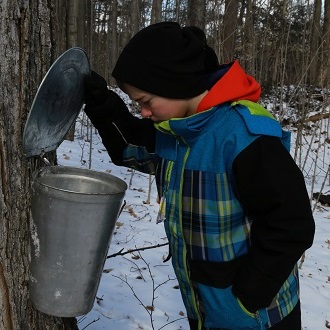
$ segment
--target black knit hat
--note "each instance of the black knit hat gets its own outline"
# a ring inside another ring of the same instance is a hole
[[[205,35],[203,31],[195,27],[185,27],[181,28],[179,24],[175,22],[164,22],[151,25],[138,32],[129,42],[121,53],[116,64],[112,74],[118,81],[126,83],[149,93],[164,97],[179,99],[194,97],[202,93],[206,90],[205,79],[206,75],[210,69],[205,66],[205,58],[210,50],[206,43]],[[218,63],[215,53],[213,52],[216,63]]]

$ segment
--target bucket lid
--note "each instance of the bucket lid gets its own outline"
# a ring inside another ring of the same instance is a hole
[[[43,79],[32,104],[25,126],[23,136],[23,149],[26,157],[39,156],[47,152],[55,150],[63,141],[67,133],[77,117],[83,105],[84,97],[84,91],[83,78],[90,73],[90,67],[88,58],[84,50],[75,46],[63,53],[52,65]]]

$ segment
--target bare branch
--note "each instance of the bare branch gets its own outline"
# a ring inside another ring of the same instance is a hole
[[[108,258],[112,258],[118,256],[123,256],[127,254],[139,251],[143,251],[145,250],[157,248],[168,245],[170,243],[162,243],[164,244],[159,244],[151,246],[138,248],[134,249],[131,249],[124,252],[121,252],[124,250],[122,249],[118,252],[111,255],[107,256],[107,260]]]

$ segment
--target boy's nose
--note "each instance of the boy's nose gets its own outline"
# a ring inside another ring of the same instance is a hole
[[[146,108],[145,107],[141,107],[141,116],[145,118],[150,117],[152,114],[152,112]]]

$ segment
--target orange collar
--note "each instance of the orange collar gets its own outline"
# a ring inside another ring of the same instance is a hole
[[[247,75],[241,67],[239,63],[235,60],[230,68],[215,84],[211,89],[204,97],[199,104],[196,112],[198,113],[211,108],[216,105],[221,104],[225,102],[241,100],[247,100],[251,101],[256,102],[258,101],[261,93],[261,87],[259,83],[251,76]]]

